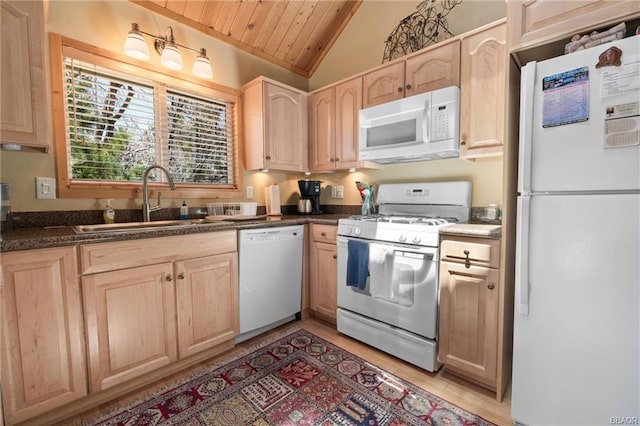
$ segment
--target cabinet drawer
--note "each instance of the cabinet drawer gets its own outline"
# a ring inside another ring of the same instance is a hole
[[[336,239],[337,227],[332,225],[327,225],[311,224],[312,237],[314,242],[323,242],[331,244],[336,244]]]
[[[167,237],[142,239],[128,241],[87,244],[80,247],[81,274],[88,274],[154,264],[163,262],[172,261],[237,251],[237,245],[236,230]]]
[[[455,239],[443,239],[441,242],[441,260],[446,261],[460,263],[468,263],[472,265],[478,265],[498,268],[500,263],[500,240],[483,239],[477,238],[456,237]]]

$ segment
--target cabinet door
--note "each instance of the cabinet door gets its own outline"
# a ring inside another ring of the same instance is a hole
[[[309,99],[309,166],[311,171],[330,171],[335,168],[336,118],[335,88],[331,87],[311,95]]]
[[[358,77],[339,84],[335,87],[336,107],[336,136],[335,140],[336,164],[336,168],[342,169],[346,169],[359,166],[359,156],[358,152],[359,136],[359,112],[362,107],[362,78]]]
[[[77,265],[74,247],[59,248],[6,253],[2,253],[2,282],[0,287],[2,336],[2,372],[1,379],[5,418],[9,424],[20,422],[65,404],[86,395],[86,370],[80,289],[77,273]]]
[[[334,323],[336,322],[337,297],[337,252],[336,245],[318,242],[314,242],[312,246],[310,264],[310,309],[321,316],[321,317]]]
[[[456,40],[437,48],[432,49],[424,53],[408,58],[406,62],[405,95],[409,96],[451,86],[460,86],[460,41]]]
[[[176,285],[179,357],[183,358],[233,339],[239,333],[238,290],[238,273],[237,252],[204,257],[176,262],[175,267],[177,280]]]
[[[83,288],[91,393],[104,390],[171,363],[177,359],[177,352],[175,314],[175,297],[171,262],[153,265],[102,273],[83,277]]]
[[[583,33],[590,28],[607,23],[618,23],[622,18],[640,13],[638,1],[620,0],[615,1],[605,0],[562,1],[544,0],[511,0],[507,2],[508,8],[507,14],[510,27],[511,46],[518,49],[528,46],[544,44],[564,37],[568,38],[577,33]]]
[[[4,143],[13,143],[26,146],[49,148],[49,138],[47,134],[49,118],[47,112],[47,95],[44,57],[44,34],[45,26],[43,9],[44,1],[17,1],[3,0],[0,4],[1,15],[0,38],[1,42],[0,59],[4,65],[0,78],[0,90],[2,94],[0,104],[0,140]]]
[[[464,158],[472,158],[501,155],[504,141],[504,127],[506,83],[505,77],[506,45],[506,23],[474,34],[462,40],[461,55],[461,77],[460,90],[461,94],[460,131],[460,156]]]
[[[498,323],[499,277],[497,269],[471,266],[467,269],[464,265],[441,261],[440,280],[439,338],[438,361],[468,374],[476,379],[493,386],[496,382]]]
[[[368,73],[363,76],[363,109],[372,106],[399,99],[405,96],[404,91],[405,61],[400,61]]]
[[[264,122],[265,128],[265,142],[266,164],[269,169],[304,172],[308,169],[307,148],[307,99],[304,94],[264,81],[265,101]]]

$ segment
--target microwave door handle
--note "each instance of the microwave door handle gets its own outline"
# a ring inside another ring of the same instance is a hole
[[[425,101],[425,105],[423,119],[422,121],[423,123],[422,129],[423,133],[422,138],[421,138],[423,142],[430,142],[431,128],[431,118],[432,114],[431,109],[431,95]]]

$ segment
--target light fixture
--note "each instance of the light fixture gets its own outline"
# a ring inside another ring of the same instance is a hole
[[[149,51],[142,34],[140,31],[137,23],[132,23],[132,28],[128,35],[124,45],[124,50],[125,54],[136,59],[147,60],[149,59]]]
[[[212,70],[209,59],[206,55],[206,49],[202,48],[199,55],[195,60],[193,65],[192,72],[195,76],[206,79],[211,79],[213,76]]]
[[[183,60],[177,46],[189,50],[199,53],[194,62],[192,73],[196,76],[205,79],[210,79],[214,76],[209,59],[206,55],[206,50],[202,48],[198,50],[176,43],[172,27],[167,27],[164,37],[151,34],[140,30],[137,23],[132,23],[132,28],[128,35],[124,45],[124,51],[126,55],[138,59],[149,60],[149,52],[143,36],[143,34],[154,38],[154,49],[161,55],[160,62],[164,67],[177,71],[183,69]]]

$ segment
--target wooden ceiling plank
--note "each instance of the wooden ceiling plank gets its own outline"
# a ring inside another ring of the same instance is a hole
[[[167,0],[166,5],[165,7],[169,10],[178,14],[183,15],[187,4],[187,0]]]
[[[241,41],[244,34],[247,30],[247,26],[257,7],[262,4],[262,2],[253,0],[254,1],[241,1],[239,9],[231,26],[229,30],[229,36],[230,36],[239,41]]]
[[[331,8],[326,12],[321,21],[316,25],[316,29],[310,38],[296,57],[296,65],[303,64],[307,66],[321,51],[325,49],[325,44],[329,31],[334,31],[342,21],[345,10],[351,7],[350,1],[346,0],[333,0],[331,6]],[[284,58],[289,62],[290,58]],[[299,46],[293,46],[297,48]]]
[[[288,6],[289,1],[268,1],[272,4],[266,19],[262,25],[262,26],[257,29],[258,33],[253,44],[254,48],[262,52],[278,26]]]
[[[215,30],[216,23],[219,17],[221,11],[224,6],[225,1],[216,1],[206,0],[204,8],[199,19],[196,22]]]
[[[267,23],[268,21],[268,17],[273,7],[278,2],[270,1],[259,1],[247,25],[247,28],[240,39],[241,42],[249,46],[255,47],[255,43],[260,32]]]
[[[313,55],[307,63],[302,68],[308,71],[311,77],[344,29],[357,10],[361,5],[363,0],[349,0],[345,6],[341,11],[340,18],[335,21],[336,27],[327,29],[325,38],[321,43],[321,48],[317,53],[317,55]]]
[[[339,0],[337,1],[322,1],[318,3],[309,17],[298,37],[293,42],[282,59],[289,63],[297,64],[306,52],[315,51],[327,28],[336,17],[344,4],[346,0]]]
[[[201,0],[190,0],[185,2],[185,7],[182,13],[181,13],[184,17],[196,22],[200,22],[201,17],[207,3],[207,1]]]
[[[286,8],[273,32],[269,38],[263,50],[267,54],[275,57],[275,53],[279,48],[284,38],[287,34],[298,16],[300,10],[305,2],[299,1],[289,1]]]
[[[220,12],[214,28],[221,33],[225,34],[229,36],[229,32],[240,6],[241,2],[239,1],[225,1],[223,6]]]
[[[283,38],[274,55],[276,58],[284,60],[289,50],[293,45],[294,42],[300,37],[306,37],[305,32],[308,29],[307,24],[314,11],[319,5],[320,1],[310,1],[308,0],[303,2],[302,6],[294,21]],[[324,2],[325,5],[330,3],[328,2]]]

